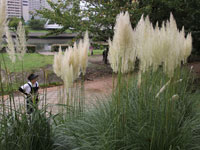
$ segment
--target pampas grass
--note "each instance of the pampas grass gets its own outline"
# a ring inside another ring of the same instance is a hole
[[[161,28],[158,27],[158,23],[154,28],[147,15],[146,19],[142,16],[136,27],[133,31],[131,26],[129,16],[127,11],[125,14],[121,13],[117,16],[115,30],[114,34],[113,41],[109,41],[109,55],[108,57],[112,68],[114,72],[120,71],[123,73],[127,73],[134,69],[135,62],[136,56],[140,62],[139,67],[141,72],[145,72],[152,68],[154,72],[160,67],[158,66],[163,66],[163,71],[171,78],[174,74],[174,70],[183,63],[186,63],[188,58],[191,53],[192,47],[192,38],[190,33],[185,37],[184,27],[180,32],[177,27],[176,22],[172,14],[170,14],[170,18],[168,22],[163,22]]]
[[[5,32],[6,17],[6,0],[1,0],[0,3],[1,1],[0,12],[0,51],[2,47],[1,48],[2,44],[1,44],[3,39],[4,38],[2,38]]]
[[[16,44],[16,48],[18,56],[18,57],[21,61],[23,57],[26,52],[26,39],[25,30],[23,26],[21,20],[18,25],[17,31]]]
[[[84,76],[85,75],[88,61],[89,40],[88,36],[88,32],[86,32],[84,37],[84,41],[80,40],[78,44],[74,43],[74,46],[67,49],[66,50],[63,56],[62,52],[60,47],[59,52],[58,54],[55,54],[54,59],[53,69],[57,76],[61,77],[61,78],[64,82],[65,88],[67,89],[72,86],[73,81],[77,78],[78,78],[81,72]]]
[[[12,62],[13,64],[16,60],[15,50],[15,46],[10,32],[8,26],[6,26],[6,38],[7,36],[6,40],[8,44],[6,50],[8,54],[10,59]]]
[[[111,64],[111,66],[114,72],[119,72],[126,73],[133,70],[134,69],[134,65],[136,58],[136,49],[134,46],[134,35],[133,30],[131,26],[129,14],[128,12],[124,13],[121,13],[117,16],[114,34],[113,41],[109,40],[109,51],[108,58]]]
[[[54,58],[53,69],[56,75],[59,77],[61,76],[61,68],[62,58],[63,56],[61,46],[59,48],[59,52],[58,53],[54,55]]]
[[[80,52],[80,65],[81,71],[83,74],[84,75],[85,75],[87,66],[88,64],[88,52],[90,44],[89,41],[88,31],[86,31],[83,42],[82,40],[81,40],[78,46],[78,48]]]

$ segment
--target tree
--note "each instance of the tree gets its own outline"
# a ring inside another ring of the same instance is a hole
[[[128,11],[130,15],[131,23],[134,28],[142,14],[150,16],[150,19],[155,26],[157,20],[160,25],[160,23],[169,19],[170,12],[172,12],[177,22],[177,25],[180,30],[184,25],[186,33],[192,32],[193,40],[193,52],[200,54],[200,10],[195,8],[200,8],[200,0],[137,0],[137,2],[134,0],[84,0],[87,6],[85,9],[81,10],[79,6],[79,0],[69,0],[67,1],[59,1],[59,3],[55,3],[48,1],[51,7],[51,10],[46,9],[38,11],[44,18],[50,19],[59,24],[64,26],[62,30],[57,30],[57,34],[63,32],[70,27],[74,29],[74,32],[78,32],[80,36],[85,30],[89,30],[90,34],[94,41],[107,41],[108,39],[113,37],[115,20],[117,15],[122,11]]]
[[[47,9],[45,8],[36,12],[41,15],[42,15],[42,17],[50,20],[55,23],[63,26],[63,28],[55,31],[50,32],[49,34],[57,34],[65,32],[65,30],[70,29],[68,28],[73,28],[74,30],[74,32],[78,32],[82,28],[80,25],[81,20],[81,16],[79,15],[81,11],[80,10],[79,5],[80,1],[78,0],[72,0],[62,1],[58,1],[58,3],[51,2],[50,0],[47,1],[51,8],[52,9]]]
[[[37,19],[33,19],[29,21],[29,27],[34,30],[40,30],[44,29],[44,26],[45,22],[46,21]]]
[[[136,4],[134,2],[125,0],[101,0],[103,1],[91,0],[85,1],[86,5],[87,5],[85,9],[80,9],[80,1],[78,0],[70,0],[66,1],[61,1],[58,3],[54,3],[50,1],[48,1],[49,5],[51,6],[51,10],[47,9],[36,11],[40,14],[45,18],[49,19],[63,26],[63,28],[59,30],[57,30],[57,34],[63,32],[67,29],[71,28],[81,36],[82,34],[85,30],[89,30],[90,34],[91,36],[92,34],[92,39],[96,41],[106,41],[113,36],[113,30],[117,14],[121,11],[129,11],[133,20],[135,14],[138,14],[139,11],[134,8],[136,8]],[[136,20],[132,22],[136,23]],[[139,17],[141,15],[138,15],[137,18]]]
[[[15,18],[10,18],[9,21],[9,25],[8,23],[9,28],[15,31],[17,30],[18,25],[21,20],[22,19],[18,18],[14,17]]]

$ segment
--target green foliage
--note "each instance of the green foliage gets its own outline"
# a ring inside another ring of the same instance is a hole
[[[9,21],[9,25],[8,23],[9,28],[15,31],[17,30],[18,25],[21,20],[22,19],[18,18],[14,17],[15,18],[11,18]]]
[[[70,0],[66,1],[59,1],[58,3],[54,3],[50,1],[47,1],[49,4],[51,8],[52,9],[45,9],[36,11],[43,16],[43,18],[49,19],[51,21],[60,25],[65,26],[61,29],[59,29],[55,32],[56,31],[53,31],[49,34],[55,34],[62,33],[71,28],[73,28],[76,32],[81,30],[81,22],[80,10],[79,5],[80,1],[78,0]],[[74,7],[71,7],[72,6]]]
[[[102,55],[103,54],[103,50],[98,49],[94,49],[93,51],[93,55]],[[88,52],[88,55],[91,56],[91,52]]]
[[[114,1],[111,0],[107,1],[91,1],[89,2],[87,8],[89,9],[80,10],[79,5],[80,1],[78,0],[72,1],[74,0],[68,0],[70,1],[65,1],[57,3],[54,3],[50,1],[48,1],[52,9],[53,10],[43,9],[45,10],[40,10],[37,12],[43,16],[43,17],[51,20],[54,22],[63,26],[63,29],[57,30],[58,33],[63,32],[71,27],[75,33],[76,32],[80,33],[78,37],[76,38],[79,38],[85,30],[87,30],[91,33],[94,40],[97,41],[107,41],[109,37],[113,37],[113,30],[115,22],[115,19],[117,15],[120,11],[127,11],[131,12],[131,15],[135,14],[135,3],[124,1],[118,1],[120,0]],[[118,8],[120,9],[115,9]]]
[[[3,105],[1,107],[1,112],[3,107],[5,112],[0,114],[0,120],[1,118],[0,127],[0,146],[1,150],[20,150],[24,149],[31,150],[44,150],[48,149],[51,150],[53,145],[51,128],[50,124],[50,120],[53,116],[50,114],[48,118],[46,115],[45,107],[44,107],[40,110],[36,109],[34,113],[31,115],[27,115],[22,108],[22,104],[19,109],[14,109],[10,111],[5,111],[7,106]],[[10,101],[13,97],[9,97],[11,98]]]
[[[27,45],[27,53],[32,53],[36,52],[36,46],[34,45]]]
[[[40,30],[44,29],[45,20],[33,19],[29,21],[29,27],[34,30]]]
[[[57,30],[57,34],[63,32],[71,27],[76,32],[80,33],[78,39],[83,31],[88,30],[91,34],[94,41],[106,41],[113,36],[114,32],[114,26],[117,14],[118,14],[122,11],[128,11],[130,15],[131,23],[134,28],[142,14],[149,15],[152,22],[155,25],[157,21],[160,23],[169,19],[170,12],[172,12],[176,20],[178,28],[181,29],[184,25],[186,33],[192,32],[193,42],[193,53],[200,53],[200,43],[199,39],[200,33],[200,11],[196,8],[200,7],[200,0],[185,1],[187,0],[138,0],[138,2],[123,0],[104,0],[100,1],[92,0],[87,0],[88,4],[87,8],[80,12],[80,8],[78,6],[80,1],[74,1],[70,0],[61,2],[53,4],[55,3],[49,1],[52,10],[45,9],[37,12],[43,16],[43,17],[51,20],[59,24],[64,26],[64,29]],[[81,18],[88,18],[85,20],[81,20]]]
[[[161,72],[149,72],[143,75],[141,88],[137,88],[137,82],[135,79],[131,79],[126,82],[125,77],[120,77],[121,82],[112,97],[102,101],[87,112],[86,112],[84,117],[64,122],[63,124],[56,128],[55,137],[55,146],[61,150],[65,149],[98,150],[116,150],[120,149],[127,150],[141,149],[144,150],[169,149],[174,150],[181,149],[185,150],[198,149],[200,145],[200,129],[199,125],[200,121],[199,110],[198,111],[199,103],[198,99],[200,95],[192,94],[188,90],[189,81],[187,73],[177,70],[176,75],[172,80],[168,87],[156,98],[155,96],[163,86],[170,79]],[[174,95],[179,95],[175,100],[173,97]],[[183,82],[177,82],[181,78]]]
[[[14,17],[14,18],[9,19],[9,22],[8,27],[15,32],[17,31],[17,27],[18,27],[20,21],[22,21],[23,26],[25,23],[23,19],[18,18]],[[27,27],[25,27],[25,34],[28,35],[28,31],[29,32]]]
[[[46,66],[46,65],[54,63],[53,62],[53,56],[46,56],[35,53],[31,53],[33,54],[25,54],[24,59],[23,57],[23,62],[26,62],[24,63],[23,64],[23,68],[24,70],[22,71],[29,71]],[[21,61],[17,59],[15,64],[13,66],[13,64],[10,60],[7,54],[1,54],[1,58],[0,60],[3,60],[4,58],[5,63],[3,62],[0,63],[3,65],[3,69],[5,69],[5,65],[3,64],[6,64],[7,68],[9,71],[10,72],[21,72],[22,70],[22,61]]]

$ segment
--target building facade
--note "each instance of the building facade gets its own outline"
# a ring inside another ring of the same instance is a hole
[[[25,21],[26,23],[29,19],[29,1],[27,0],[22,0],[22,14],[23,18]]]
[[[34,16],[35,19],[39,19],[39,17],[37,16],[35,16],[36,10],[40,10],[42,5],[43,0],[29,0],[29,19],[30,19]]]
[[[36,11],[44,8],[50,9],[50,7],[47,2],[47,0],[6,0],[6,7],[7,17],[10,18],[16,17],[18,18],[22,18],[22,16],[24,20],[27,21],[29,20],[34,16],[35,19],[40,19],[40,17],[35,15]],[[56,2],[59,0],[52,0],[50,1]],[[1,0],[0,0],[0,4],[1,2]]]
[[[18,17],[16,18],[21,18],[22,16],[22,1],[20,0],[7,0],[7,17],[9,18]]]

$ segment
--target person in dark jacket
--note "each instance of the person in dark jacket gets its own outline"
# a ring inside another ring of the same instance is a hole
[[[28,114],[31,114],[34,110],[34,109],[33,105],[38,103],[39,100],[38,96],[39,84],[37,81],[38,75],[32,74],[31,73],[28,77],[28,83],[25,84],[20,87],[19,86],[19,91],[24,94],[26,95],[27,111]]]

